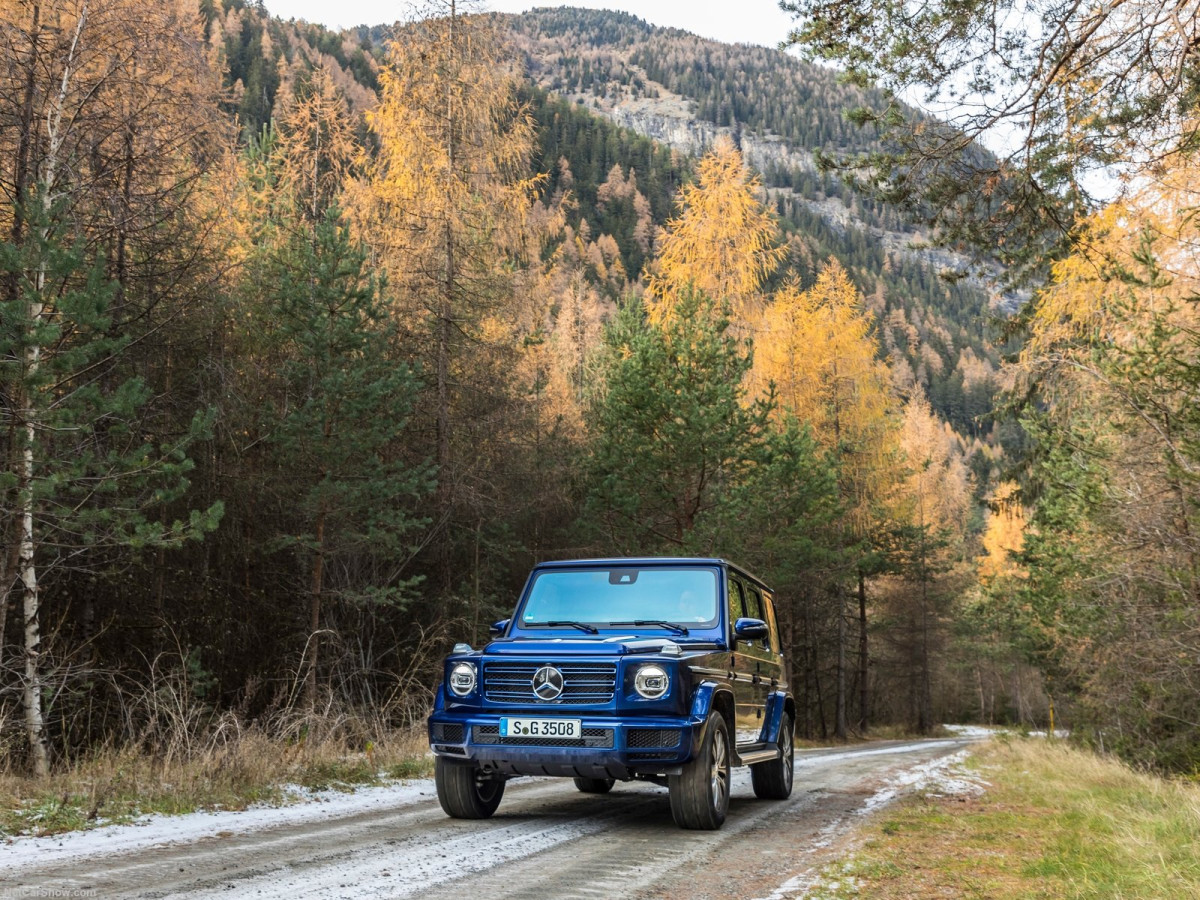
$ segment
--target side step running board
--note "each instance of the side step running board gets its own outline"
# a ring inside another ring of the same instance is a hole
[[[780,758],[778,747],[773,746],[765,749],[757,750],[750,750],[739,753],[740,761],[742,765],[750,765],[773,760]]]

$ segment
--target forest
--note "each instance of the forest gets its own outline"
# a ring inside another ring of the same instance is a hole
[[[448,3],[396,27],[331,32],[239,0],[1,0],[0,214],[0,743],[6,768],[42,775],[105,746],[162,756],[248,733],[294,742],[323,731],[355,749],[424,720],[449,646],[486,640],[488,624],[507,615],[531,564],[541,559],[619,555],[716,555],[736,560],[776,587],[801,736],[842,739],[891,724],[927,734],[950,719],[1043,726],[1051,703],[1084,739],[1151,765],[1185,772],[1200,763],[1200,558],[1196,544],[1196,341],[1188,157],[1167,155],[1159,178],[1107,208],[1054,210],[1079,217],[1070,241],[1043,245],[1037,266],[999,253],[1012,272],[1037,272],[1030,303],[1003,322],[981,289],[881,239],[881,228],[931,234],[965,248],[966,230],[928,200],[828,172],[752,171],[733,134],[690,157],[623,128],[564,96],[584,84],[693,97],[695,116],[776,134],[849,160],[895,152],[843,107],[890,103],[887,92],[807,79],[793,58],[764,49],[740,61],[710,42],[611,13],[539,11],[518,18],[456,12]],[[554,36],[569,62],[546,79],[546,59],[529,55],[531,30]],[[837,227],[804,200],[842,196],[862,218]],[[982,168],[1002,162],[972,148],[965,158]]]

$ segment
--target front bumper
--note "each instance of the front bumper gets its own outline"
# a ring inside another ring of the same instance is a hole
[[[503,774],[629,779],[638,774],[676,774],[682,765],[693,758],[702,736],[703,720],[672,717],[621,718],[580,715],[584,738],[574,741],[540,738],[500,738],[499,733],[500,714],[450,714],[438,711],[428,721],[430,745],[435,755],[472,764]]]

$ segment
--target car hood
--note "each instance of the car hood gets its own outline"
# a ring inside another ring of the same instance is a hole
[[[589,638],[585,637],[536,638],[526,637],[500,638],[491,642],[483,651],[488,656],[528,656],[532,655],[575,656],[610,656],[666,652],[671,655],[676,655],[686,647],[667,637],[648,637],[636,635],[604,635]]]

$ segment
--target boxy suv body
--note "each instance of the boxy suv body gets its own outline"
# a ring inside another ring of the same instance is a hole
[[[725,560],[701,558],[642,558],[551,562],[538,565],[528,579],[512,618],[493,625],[494,639],[481,651],[459,643],[445,662],[444,679],[428,722],[439,800],[448,816],[485,819],[497,809],[508,778],[525,775],[570,777],[581,792],[606,793],[617,781],[646,780],[668,786],[673,819],[683,828],[718,829],[727,815],[731,766],[750,765],[756,796],[784,800],[792,789],[794,700],[788,689],[770,589],[763,582]]]

